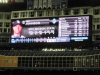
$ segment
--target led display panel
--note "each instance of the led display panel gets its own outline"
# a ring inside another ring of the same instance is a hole
[[[91,40],[91,26],[92,22],[91,20],[91,16],[69,16],[65,17],[61,16],[63,17],[56,17],[40,18],[18,19],[13,19],[12,22],[12,30],[11,39],[11,43],[69,43],[86,42],[90,42]]]

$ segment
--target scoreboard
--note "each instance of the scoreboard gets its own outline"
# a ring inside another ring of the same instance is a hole
[[[59,32],[60,30],[59,35],[60,37],[65,36],[79,36],[77,37],[82,36],[89,36],[89,22],[88,24],[89,20],[89,16],[82,16],[78,17],[60,17],[59,20]]]
[[[40,18],[32,18],[28,19],[30,18],[24,19],[12,19],[12,30],[11,39],[11,43],[83,43],[83,42],[87,43],[91,41],[91,27],[92,21],[91,16],[87,16],[89,15],[85,16],[71,16],[65,17],[65,16],[60,17],[56,17]]]

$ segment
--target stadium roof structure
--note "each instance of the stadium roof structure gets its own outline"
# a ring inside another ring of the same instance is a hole
[[[5,4],[0,3],[0,12],[8,12],[13,11],[26,10],[27,6],[27,2],[23,3],[3,3]],[[68,0],[68,8],[74,7],[78,7],[91,6],[95,7],[96,6],[100,6],[100,0]]]

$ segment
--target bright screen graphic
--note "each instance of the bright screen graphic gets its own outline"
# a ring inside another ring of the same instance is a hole
[[[53,43],[59,42],[60,44],[60,42],[64,43],[63,42],[67,43],[74,42],[87,42],[91,39],[89,38],[90,32],[90,16],[71,16],[69,17],[56,17],[42,18],[20,19],[16,19],[12,20],[12,28],[11,43],[50,43],[55,42]]]

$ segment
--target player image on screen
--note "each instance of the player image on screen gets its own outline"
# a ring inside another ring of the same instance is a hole
[[[13,33],[11,37],[12,38],[26,38],[22,35],[21,34],[22,28],[21,24],[19,20],[17,20],[13,22],[13,27],[12,25]]]

